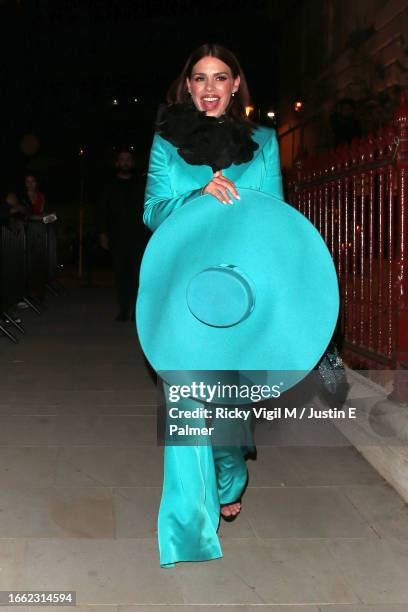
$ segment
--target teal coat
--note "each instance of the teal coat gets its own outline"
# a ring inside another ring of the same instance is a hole
[[[156,134],[153,139],[145,195],[143,221],[153,232],[175,210],[189,203],[201,195],[201,189],[211,180],[213,173],[210,166],[189,164],[182,159],[177,150],[171,143]],[[255,189],[283,199],[282,181],[281,176],[279,150],[275,129],[258,126],[255,130],[252,137],[259,145],[252,160],[243,164],[233,165],[222,171],[223,175],[234,182],[239,192],[239,187]]]

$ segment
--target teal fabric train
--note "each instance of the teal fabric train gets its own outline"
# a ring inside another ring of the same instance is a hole
[[[338,290],[335,270],[329,253],[317,230],[299,213],[283,201],[278,145],[274,130],[258,127],[253,136],[260,146],[250,162],[225,169],[222,173],[234,182],[242,198],[231,206],[223,205],[211,196],[201,194],[202,187],[212,179],[210,166],[194,166],[186,163],[171,144],[158,135],[154,137],[145,196],[144,222],[154,231],[142,262],[136,316],[139,339],[147,358],[156,370],[241,370],[312,369],[321,357],[332,335],[338,314]],[[181,561],[203,561],[223,556],[217,534],[221,505],[233,502],[240,498],[247,480],[245,447],[201,444],[184,446],[165,445],[163,490],[158,519],[158,534],[161,566],[170,567]],[[193,397],[184,400],[183,408],[190,409],[198,405]]]

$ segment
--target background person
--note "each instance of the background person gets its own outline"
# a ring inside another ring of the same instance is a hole
[[[119,310],[116,320],[121,321],[134,320],[134,312],[137,289],[140,260],[144,245],[144,229],[140,219],[140,211],[142,206],[144,182],[140,174],[136,173],[134,156],[129,149],[121,149],[116,153],[115,167],[116,171],[115,176],[103,189],[100,197],[98,209],[99,240],[102,248],[111,249]]]
[[[34,174],[30,173],[25,175],[24,182],[24,189],[20,199],[22,204],[25,206],[30,216],[39,216],[43,215],[46,203],[44,194],[39,189],[39,183],[37,178]]]

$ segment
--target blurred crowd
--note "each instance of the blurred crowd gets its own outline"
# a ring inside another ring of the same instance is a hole
[[[133,151],[128,148],[116,149],[109,176],[104,181],[102,173],[98,173],[93,196],[89,201],[96,206],[87,208],[94,212],[86,222],[80,214],[79,229],[72,234],[69,244],[73,254],[72,262],[76,264],[75,253],[78,257],[79,265],[84,267],[81,277],[88,280],[87,286],[93,286],[93,273],[101,262],[112,263],[118,309],[115,321],[134,321],[140,262],[150,233],[142,222],[145,175],[136,165]],[[16,239],[16,231],[24,232],[25,272],[31,279],[24,279],[24,298],[17,302],[20,308],[27,307],[27,299],[35,298],[42,303],[46,289],[50,284],[50,279],[45,268],[42,250],[49,249],[49,231],[43,226],[56,220],[56,216],[48,210],[46,199],[37,176],[30,172],[25,175],[19,188],[0,193],[0,325],[2,308],[16,305],[10,286],[9,269],[14,266],[10,244]],[[55,229],[52,238],[52,253],[46,256],[52,257],[54,270],[57,249]],[[41,274],[37,274],[39,252],[41,261]],[[84,204],[81,199],[79,212]],[[21,249],[14,244],[13,249]]]
[[[18,339],[11,330],[24,333],[24,328],[17,309],[32,309],[40,315],[47,289],[56,294],[55,286],[57,269],[56,238],[54,223],[58,217],[53,213],[49,214],[46,209],[47,205],[44,194],[41,190],[38,179],[33,173],[26,173],[20,188],[4,191],[0,196],[0,334],[17,343]]]

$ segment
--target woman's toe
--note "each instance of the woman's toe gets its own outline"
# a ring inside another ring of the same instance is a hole
[[[221,514],[226,517],[233,516],[234,516],[239,513],[241,508],[241,504],[239,503],[233,503],[235,504],[230,504],[222,507],[221,510]]]

